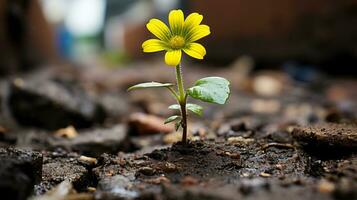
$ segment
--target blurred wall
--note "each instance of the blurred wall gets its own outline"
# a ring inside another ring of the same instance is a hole
[[[53,35],[50,27],[44,17],[38,1],[36,0],[1,0],[0,3],[0,75],[11,73],[18,71],[31,69],[40,64],[55,58],[56,56]]]
[[[281,60],[295,58],[301,59],[315,63],[323,63],[338,57],[354,60],[357,56],[357,0],[345,0],[341,1],[331,0],[244,0],[207,0],[203,1],[187,1],[191,10],[205,14],[204,23],[209,24],[212,30],[212,34],[207,40],[210,49],[208,57],[212,60],[221,61],[230,61],[235,59],[238,54],[250,54],[257,58],[265,60]]]

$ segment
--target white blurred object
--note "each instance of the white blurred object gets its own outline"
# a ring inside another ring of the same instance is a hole
[[[125,28],[129,25],[139,24],[142,23],[152,16],[155,12],[155,9],[151,1],[141,0],[136,3],[132,6],[125,12],[122,14],[112,18],[108,20],[105,29],[105,47],[110,50],[119,49],[123,49],[124,45],[124,36]]]
[[[259,75],[255,77],[253,81],[253,88],[256,93],[263,96],[274,96],[278,95],[282,92],[283,88],[282,81],[278,78],[274,76],[268,75]]]
[[[172,9],[176,8],[178,5],[179,1],[177,0],[153,0],[155,6],[157,11],[160,13],[165,13]]]
[[[43,8],[43,11],[47,20],[51,23],[53,24],[57,24],[63,22],[64,19],[67,14],[68,8],[71,0],[42,0],[40,1]]]
[[[124,49],[124,44],[125,38],[124,34],[126,30],[136,26],[137,25],[141,25],[146,23],[151,17],[160,18],[160,14],[165,13],[165,17],[171,9],[177,8],[179,1],[177,0],[139,0],[122,14],[112,18],[108,20],[105,29],[105,47],[111,50]]]
[[[75,36],[79,37],[88,36],[92,36],[100,32],[104,24],[105,14],[105,9],[106,1],[102,0],[72,0],[68,10],[68,14],[65,18],[65,25],[70,32]]]

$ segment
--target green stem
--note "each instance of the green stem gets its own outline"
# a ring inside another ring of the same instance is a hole
[[[185,94],[184,87],[182,77],[182,73],[180,64],[176,66],[176,75],[178,90],[180,97],[179,102],[180,100],[180,104],[184,99]]]
[[[184,144],[186,144],[187,140],[187,122],[186,103],[186,94],[184,88],[182,77],[182,73],[180,64],[176,66],[176,75],[179,97],[178,101],[180,105],[181,111],[181,116],[182,118],[181,125],[183,129],[182,142]]]

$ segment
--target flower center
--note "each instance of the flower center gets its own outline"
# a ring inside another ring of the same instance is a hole
[[[171,47],[171,48],[176,49],[180,49],[184,47],[185,43],[185,41],[183,37],[179,36],[175,36],[171,38],[169,42],[169,43]]]

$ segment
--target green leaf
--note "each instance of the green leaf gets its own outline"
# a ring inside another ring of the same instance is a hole
[[[199,116],[202,116],[203,112],[203,107],[199,105],[195,104],[187,104],[186,106],[187,110],[189,110]]]
[[[132,86],[129,88],[128,87],[128,91],[136,89],[151,88],[169,87],[174,86],[174,84],[169,83],[164,83],[152,82],[148,82],[146,83],[142,83]]]
[[[175,125],[175,130],[178,131],[181,125],[181,122],[183,121],[180,120],[176,122]]]
[[[167,108],[175,110],[180,110],[180,105],[178,104],[175,104],[171,105]]]
[[[171,116],[164,121],[164,125],[165,124],[172,122],[176,120],[181,119],[181,117],[177,115],[173,115],[175,116]]]
[[[194,86],[188,89],[187,93],[192,97],[200,100],[206,102],[220,104],[225,104],[230,94],[229,83],[230,85],[229,81],[223,78],[219,77],[207,77],[196,81]]]
[[[198,115],[198,116],[202,116],[203,112],[203,107],[200,106],[200,105],[188,103],[187,105],[186,103],[186,109],[189,110],[194,113]],[[178,104],[174,104],[172,105],[171,105],[168,107],[169,109],[180,110],[180,105]]]

